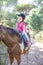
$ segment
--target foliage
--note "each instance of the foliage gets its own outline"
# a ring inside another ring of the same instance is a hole
[[[37,7],[35,5],[31,4],[22,4],[17,6],[17,11],[20,12],[29,12],[31,9]]]
[[[39,33],[35,35],[35,39],[38,40],[43,40],[43,31],[40,31]]]
[[[43,0],[33,0],[33,1],[37,6],[41,6],[43,1]]]
[[[17,0],[0,0],[0,4],[1,8],[3,5],[6,6],[12,6],[16,4],[17,4]]]
[[[0,2],[1,4],[0,4],[0,20],[3,22],[3,25],[6,25],[12,28],[12,27],[15,27],[15,23],[17,18],[16,7],[15,6],[17,5],[17,0],[0,0]],[[13,6],[13,11],[11,13],[10,10],[12,9]],[[10,7],[10,9],[8,9],[8,7]],[[7,7],[8,11],[6,10]],[[5,9],[3,9],[5,7]],[[14,7],[15,7],[15,10]],[[5,6],[3,7],[3,6]]]
[[[42,30],[43,30],[43,5],[42,7],[33,9],[29,12],[29,14],[26,19],[26,23],[27,21],[29,25],[30,23],[30,28],[35,31],[38,32]]]
[[[0,20],[2,20],[4,26],[5,25],[6,25],[10,27],[14,27],[15,25],[15,21],[16,23],[17,16],[16,12],[10,13],[11,12],[1,11],[1,13],[0,17],[1,15]]]

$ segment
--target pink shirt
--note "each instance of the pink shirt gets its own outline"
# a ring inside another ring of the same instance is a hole
[[[16,25],[16,29],[17,29],[23,32],[26,32],[26,24],[23,20],[23,22],[17,22]]]

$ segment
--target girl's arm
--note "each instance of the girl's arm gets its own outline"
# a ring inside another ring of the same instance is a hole
[[[25,34],[26,30],[26,24],[24,22],[23,27],[23,34]]]

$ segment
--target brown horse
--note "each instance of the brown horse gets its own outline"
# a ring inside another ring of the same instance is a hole
[[[23,43],[22,42],[20,35],[17,31],[9,28],[2,25],[0,25],[0,41],[3,41],[6,46],[7,46],[9,55],[10,60],[11,64],[9,65],[13,65],[12,64],[14,60],[14,57],[17,61],[17,64],[19,65],[20,64],[20,60],[21,54],[24,54],[27,52],[28,52],[29,48],[29,46],[27,50],[24,49],[23,53],[22,52],[22,51],[19,44]],[[28,57],[27,56],[27,58],[28,58]]]

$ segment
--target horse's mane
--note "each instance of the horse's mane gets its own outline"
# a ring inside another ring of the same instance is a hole
[[[13,36],[14,34],[18,36],[19,35],[20,35],[19,31],[18,31],[15,29],[10,28],[5,26],[3,26],[3,29],[7,32]]]

